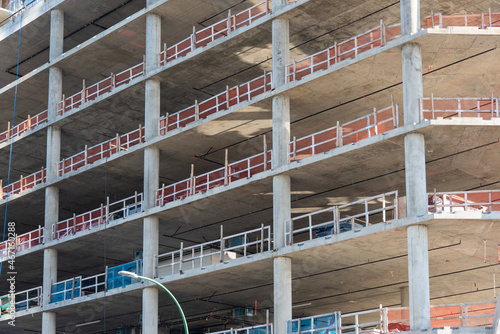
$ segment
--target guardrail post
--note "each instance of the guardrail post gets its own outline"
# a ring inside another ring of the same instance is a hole
[[[194,110],[195,116],[195,121],[199,120],[199,105],[197,100],[195,100]]]
[[[337,130],[336,132],[337,136],[336,143],[337,141],[336,146],[339,147],[343,146],[342,132],[342,128],[339,123],[339,121],[337,121]]]
[[[231,11],[229,8],[228,12],[227,25],[227,33],[228,35],[230,31],[231,33],[231,24],[232,26],[231,19]],[[213,41],[213,36],[212,39]]]
[[[86,102],[86,90],[85,79],[83,79],[83,86],[81,95],[82,103]]]
[[[190,195],[193,195],[194,193],[194,164],[191,164],[190,182]]]
[[[264,133],[263,138],[263,148],[264,154],[263,158],[264,164],[264,171],[268,170],[267,169],[268,160],[267,157],[267,143],[266,136]]]
[[[266,0],[266,5],[265,3],[266,9],[266,13],[265,11],[266,15],[270,12],[269,5],[269,0]]]
[[[373,115],[374,117],[374,123],[375,135],[378,135],[378,131],[377,118],[377,112],[375,107],[374,109]]]
[[[27,125],[28,129],[31,129],[31,118],[29,114],[27,120]]]
[[[10,139],[11,137],[11,124],[9,120],[8,122],[7,137],[7,139]]]
[[[220,228],[220,261],[221,263],[225,261],[225,257],[224,252],[225,244],[223,234],[223,225],[221,225]]]
[[[191,51],[194,51],[196,46],[196,29],[194,25],[193,27],[193,32],[191,36]]]
[[[110,219],[110,215],[109,206],[110,204],[109,195],[106,200],[106,221],[104,222],[108,223]]]
[[[340,211],[337,205],[333,207],[334,214],[335,234],[340,234]]]
[[[228,175],[228,151],[229,150],[225,149],[225,156],[224,173],[224,185],[228,185],[228,180],[229,182]]]
[[[63,108],[61,114],[60,112],[61,116],[65,111],[66,107],[66,99],[65,94],[62,94],[63,104]]]
[[[74,212],[73,217],[73,226],[72,233],[75,234],[76,232],[76,215]]]
[[[179,272],[180,274],[184,273],[182,271],[183,255],[183,242],[181,242],[180,244],[180,248],[179,265]]]
[[[21,193],[24,189],[23,183],[24,179],[22,174],[20,177],[20,191]]]
[[[108,280],[108,266],[106,266],[105,269],[105,275],[104,290],[107,291],[108,289],[108,284],[107,286]]]

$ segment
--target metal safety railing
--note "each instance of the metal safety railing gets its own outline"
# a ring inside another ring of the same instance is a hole
[[[11,121],[8,122],[8,129],[0,134],[0,143],[5,142],[13,138],[20,136],[26,132],[37,127],[42,124],[48,122],[47,113],[47,109],[33,117],[32,118],[29,114],[27,119],[15,126],[11,127]]]
[[[334,312],[332,313],[324,314],[306,317],[298,318],[287,321],[287,334],[317,334],[321,333],[326,334],[336,334],[341,333],[341,312]]]
[[[2,261],[8,261],[8,254],[11,253],[31,248],[44,243],[44,227],[38,226],[38,229],[33,231],[28,232],[21,235],[15,235],[12,241],[8,240],[0,243],[0,252]]]
[[[354,333],[358,334],[365,333],[372,329],[377,329],[379,333],[389,333],[388,324],[388,308],[383,308],[381,304],[378,309],[374,309],[365,311],[351,313],[345,314],[341,314],[341,320],[342,324],[340,333]]]
[[[20,1],[22,0],[9,0],[11,1],[8,1],[9,8],[8,6],[9,15],[8,17],[0,21],[0,25],[2,25],[7,21],[15,18],[20,15],[25,11],[33,7],[40,2],[45,1],[43,0],[26,0],[22,2]]]
[[[272,165],[271,157],[273,152],[267,148],[264,142],[264,152],[233,163],[228,163],[228,154],[226,149],[226,155],[224,167],[196,176],[194,174],[194,165],[191,166],[191,174],[190,178],[183,180],[167,186],[163,184],[161,188],[157,190],[156,198],[156,206],[163,206],[167,203],[188,197],[198,193],[204,193],[210,189],[226,185],[238,180],[251,177],[266,170],[271,169]]]
[[[264,72],[264,74],[243,84],[231,88],[227,87],[225,91],[199,103],[195,100],[195,104],[171,115],[168,113],[159,119],[159,134],[164,135],[169,131],[179,128],[184,127],[189,124],[200,119],[204,119],[213,114],[218,112],[227,110],[231,107],[241,102],[248,101],[259,95],[272,90],[272,76],[270,72]]]
[[[484,190],[480,191],[447,192],[436,192],[428,194],[428,213],[451,212],[459,212],[468,211],[487,212],[500,211],[500,190]]]
[[[25,177],[21,175],[20,180],[17,181],[6,186],[2,186],[2,180],[0,180],[0,199],[4,199],[8,196],[10,196],[21,193],[26,190],[31,189],[38,185],[46,182],[46,171],[42,166],[42,169],[32,174]]]
[[[132,147],[141,143],[145,142],[145,130],[143,126],[139,125],[139,128],[123,135],[116,134],[116,137],[89,148],[86,144],[83,151],[76,154],[63,160],[58,163],[58,175],[61,176],[66,173],[73,171],[102,159],[107,158],[122,151],[125,151]]]
[[[370,30],[340,43],[336,43],[329,48],[299,60],[295,60],[286,66],[286,81],[289,82],[299,80],[311,74],[321,70],[325,70],[330,67],[347,59],[354,59],[360,54],[377,47],[385,46],[388,42],[401,36],[401,25],[397,24],[389,26],[385,26],[381,20],[379,27]],[[491,10],[487,13],[444,16],[440,14],[433,14],[429,17],[422,20],[421,25],[422,29],[439,27],[444,28],[454,26],[477,27],[481,29],[500,26],[500,13],[492,13]]]
[[[108,197],[106,205],[101,204],[101,207],[78,215],[74,214],[72,218],[64,220],[52,225],[52,239],[58,239],[65,236],[74,234],[81,231],[91,229],[105,223],[121,218],[125,218],[135,213],[142,212],[142,193],[136,193],[134,195],[118,201],[110,203]]]
[[[231,328],[228,330],[219,331],[215,332],[211,332],[210,334],[273,334],[273,324],[263,324],[265,325],[260,325],[248,327],[240,328]]]
[[[234,15],[231,14],[231,10],[228,11],[228,17],[197,32],[195,27],[193,27],[193,32],[190,36],[174,45],[167,48],[166,42],[162,51],[159,56],[159,60],[160,66],[166,65],[166,63],[185,56],[189,53],[199,48],[207,46],[211,42],[226,36],[231,32],[241,27],[248,26],[256,20],[270,13],[270,0],[265,0],[245,10]]]
[[[374,109],[373,113],[356,119],[341,125],[337,121],[337,126],[327,129],[299,139],[293,138],[292,142],[288,144],[288,154],[290,162],[297,161],[316,154],[323,153],[341,146],[354,143],[360,140],[383,133],[396,128],[399,126],[398,109],[398,104],[379,110]]]
[[[350,231],[358,231],[366,226],[382,223],[389,223],[393,220],[398,218],[398,192],[394,191],[344,204],[331,207],[295,217],[284,222],[285,228],[285,244],[290,245],[322,237],[326,237],[337,234]]]
[[[494,303],[463,303],[461,304],[454,304],[431,306],[430,310],[431,324],[432,329],[447,326],[452,327],[470,327],[481,326],[486,327],[491,326],[496,304]],[[387,325],[389,332],[410,331],[409,310],[408,306],[399,308],[388,308],[388,316]]]
[[[480,118],[485,120],[489,120],[500,117],[499,99],[492,96],[488,98],[435,98],[432,94],[430,98],[421,98],[420,103],[420,109],[421,119],[434,119],[441,118],[464,117],[471,117]]]
[[[235,259],[235,258],[263,252],[271,250],[272,246],[270,226],[263,225],[259,228],[227,236],[223,236],[223,227],[221,226],[219,239],[187,247],[181,241],[179,250],[158,255],[156,265],[157,275],[180,273],[184,270],[198,268]]]
[[[2,311],[2,314],[8,314],[14,311],[16,312],[30,309],[34,307],[42,306],[42,287],[34,288],[18,292],[14,294],[10,294],[6,295],[0,297],[0,303]]]

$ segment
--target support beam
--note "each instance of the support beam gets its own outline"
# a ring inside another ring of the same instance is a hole
[[[143,311],[142,324],[142,334],[158,334],[158,289],[155,287],[151,287],[143,289],[143,298],[142,307]]]
[[[285,229],[284,222],[291,218],[291,180],[289,175],[280,175],[273,177],[273,249],[279,249],[285,246]]]
[[[43,312],[42,315],[42,333],[56,333],[56,313],[52,312]]]
[[[427,232],[427,227],[423,225],[414,225],[407,228],[408,244],[408,264],[409,286],[410,327],[413,330],[422,330],[430,328],[430,304],[429,281],[428,239]]]
[[[159,54],[161,51],[161,17],[157,14],[146,14],[146,19],[146,73],[148,73],[152,70],[156,69],[159,65]]]
[[[289,62],[289,21],[286,19],[277,18],[272,21],[272,40],[273,76],[273,84],[275,88],[281,87],[285,82],[286,66]],[[273,7],[274,9],[274,2]]]
[[[280,256],[274,259],[274,330],[274,334],[287,334],[286,322],[292,319],[292,279],[291,275],[292,269],[292,260],[289,258]]]
[[[428,214],[427,213],[426,173],[425,162],[425,142],[424,135],[419,133],[411,133],[405,136],[405,167],[406,189],[406,211],[408,217],[414,217]]]

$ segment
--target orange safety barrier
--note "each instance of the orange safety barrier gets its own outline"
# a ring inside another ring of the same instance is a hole
[[[145,142],[145,131],[143,126],[139,126],[139,128],[121,136],[118,135],[114,138],[89,148],[85,147],[85,150],[61,161],[58,164],[58,175],[61,176],[66,173],[76,170],[86,165],[91,164],[97,161],[111,156],[124,150],[128,150],[129,148],[141,143]]]
[[[288,146],[289,161],[298,161],[313,155],[326,152],[340,146],[357,142],[361,140],[399,127],[398,110],[398,105],[392,105],[379,111],[376,110],[372,113],[341,125],[336,126],[316,133],[299,139],[294,138]]]
[[[231,15],[231,10],[228,11],[228,18],[218,22],[197,32],[193,26],[193,33],[187,38],[179,42],[172,46],[167,48],[166,44],[164,44],[164,49],[159,56],[160,67],[171,61],[185,56],[196,49],[207,46],[211,42],[227,35],[232,31],[245,26],[249,26],[254,21],[270,13],[270,1],[266,0],[259,3],[250,8],[243,11],[235,15]]]
[[[474,117],[481,118],[485,120],[489,120],[500,117],[499,103],[499,99],[492,96],[491,98],[434,98],[432,95],[431,98],[422,98],[420,104],[421,115],[422,119],[435,119],[439,117],[443,118],[460,117]]]
[[[9,121],[8,124],[8,130],[0,133],[0,143],[6,142],[6,141],[17,136],[20,136],[26,132],[37,127],[39,125],[44,123],[48,121],[47,116],[47,109],[41,113],[38,114],[32,118],[28,114],[28,119],[15,126],[11,128]]]
[[[436,328],[448,326],[455,327],[491,326],[496,304],[492,303],[475,303],[473,304],[459,304],[451,305],[431,306],[430,310],[431,324],[431,328]],[[388,328],[390,333],[408,331],[410,330],[409,312],[409,308],[388,308]]]
[[[9,196],[20,193],[28,189],[30,189],[42,183],[46,182],[46,171],[42,166],[42,170],[34,173],[26,177],[21,176],[20,180],[10,184],[4,187],[1,187],[1,180],[0,183],[0,190],[1,194],[0,199],[4,199]]]
[[[185,126],[197,120],[205,118],[215,113],[226,110],[235,105],[241,102],[248,101],[257,96],[272,90],[272,74],[269,72],[265,72],[264,75],[240,85],[230,88],[227,87],[225,92],[220,93],[200,103],[196,101],[195,104],[180,111],[172,115],[167,114],[159,119],[159,134],[164,135],[169,131]]]
[[[390,41],[400,37],[401,33],[401,28],[400,24],[385,26],[382,21],[379,27],[368,31],[361,34],[310,56],[306,57],[287,65],[286,80],[288,82],[299,80],[308,75],[321,70],[324,70],[344,60],[356,58],[358,54],[365,52],[373,48],[386,45]],[[481,29],[500,26],[500,13],[493,13],[488,13],[446,16],[434,15],[421,21],[421,25],[422,29],[438,27],[445,28],[452,26],[456,26],[477,27]]]
[[[224,167],[215,170],[195,177],[193,169],[190,178],[175,183],[167,186],[163,185],[157,192],[157,198],[156,205],[161,206],[173,201],[185,198],[198,193],[204,193],[210,189],[226,185],[243,178],[249,178],[255,175],[271,168],[271,150],[261,153],[251,157],[230,164],[226,163]]]

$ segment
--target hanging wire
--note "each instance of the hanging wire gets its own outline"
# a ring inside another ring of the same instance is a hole
[[[5,209],[3,227],[2,245],[5,241],[5,238],[7,221],[7,217],[9,197],[10,196],[9,192],[9,188],[11,173],[12,158],[13,148],[13,140],[11,140],[10,146],[9,161],[8,170],[7,187],[7,191]],[[12,119],[12,129],[15,125],[15,120],[17,99],[18,83],[17,81],[19,72],[19,65],[20,53],[22,30],[22,14],[20,17],[19,40],[18,45],[17,66],[16,71],[16,80],[14,100],[14,105]],[[0,277],[2,273],[3,263],[3,256],[4,252],[2,250],[0,257]]]

